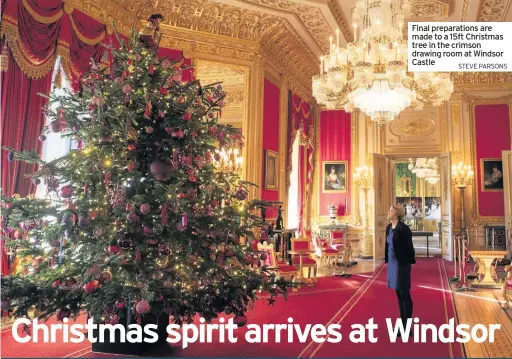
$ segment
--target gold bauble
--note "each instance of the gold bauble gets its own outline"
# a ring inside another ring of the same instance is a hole
[[[162,268],[166,268],[169,262],[169,256],[162,256],[156,260],[156,263],[157,267]]]

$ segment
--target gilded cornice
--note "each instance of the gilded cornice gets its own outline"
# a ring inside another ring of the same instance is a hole
[[[113,32],[113,24],[115,23],[118,32],[128,37],[133,26],[138,27],[138,20],[134,13],[129,11],[119,4],[123,1],[111,0],[65,0],[65,8],[66,12],[72,11],[73,8],[81,11],[107,25],[107,33],[112,34]]]
[[[340,31],[343,35],[347,42],[353,40],[353,35],[352,28],[347,22],[340,6],[337,0],[328,0],[327,3],[329,9],[333,15],[340,29]]]
[[[227,38],[221,36],[203,33],[196,31],[167,26],[162,26],[162,37],[160,45],[166,48],[172,48],[181,50],[185,52],[185,56],[189,57],[187,52],[193,52],[208,55],[214,55],[232,58],[242,60],[252,61],[261,49],[258,43]]]
[[[512,0],[482,0],[479,7],[477,21],[482,22],[497,22],[504,21],[510,6]]]
[[[512,72],[459,72],[451,74],[451,78],[454,84],[455,91],[470,90],[489,90],[512,89]]]

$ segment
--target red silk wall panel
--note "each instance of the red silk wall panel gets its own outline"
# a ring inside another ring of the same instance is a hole
[[[504,104],[492,104],[490,105],[476,105],[475,111],[476,173],[478,192],[478,208],[480,216],[504,216],[504,195],[503,191],[483,191],[483,180],[482,176],[481,159],[502,159],[502,150],[509,150],[511,143],[510,122],[508,105]],[[503,176],[512,175],[503,172]]]
[[[271,201],[278,201],[278,190],[265,189],[265,151],[270,150],[275,152],[279,152],[279,105],[280,91],[278,87],[269,80],[265,79],[264,84],[264,88],[263,133],[262,150],[263,162],[261,199]],[[267,209],[267,219],[271,219],[276,217],[276,211],[272,208]]]
[[[328,215],[328,207],[332,204],[338,208],[338,216],[350,215],[351,177],[351,165],[350,161],[351,155],[351,115],[341,110],[334,110],[332,111],[322,111],[320,115],[320,149],[319,178],[320,182],[319,195],[319,213],[324,216]],[[347,161],[346,182],[346,193],[322,193],[325,178],[323,165],[325,161]],[[344,207],[347,202],[347,208]]]

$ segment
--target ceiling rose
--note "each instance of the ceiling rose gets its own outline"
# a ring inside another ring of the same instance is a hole
[[[353,14],[354,40],[344,48],[339,47],[339,30],[336,31],[336,39],[330,38],[330,50],[327,55],[321,57],[320,74],[313,77],[313,94],[319,104],[325,105],[330,109],[344,109],[349,112],[358,107],[374,121],[382,125],[390,122],[402,111],[409,106],[420,109],[427,105],[439,106],[442,102],[448,100],[453,91],[453,84],[448,73],[433,73],[427,72],[407,73],[407,40],[403,39],[403,27],[405,18],[410,17],[411,7],[407,0],[358,0]]]

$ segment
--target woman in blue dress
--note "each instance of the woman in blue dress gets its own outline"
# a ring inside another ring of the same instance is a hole
[[[386,233],[385,258],[388,268],[387,278],[388,282],[388,287],[394,290],[397,295],[400,315],[404,328],[407,324],[407,319],[412,318],[413,304],[410,293],[411,285],[411,265],[416,263],[415,256],[415,252],[412,240],[412,233],[410,229],[402,220],[406,215],[404,206],[396,204],[391,206],[388,214],[388,218],[391,223],[387,226]],[[410,334],[413,334],[411,329]]]

